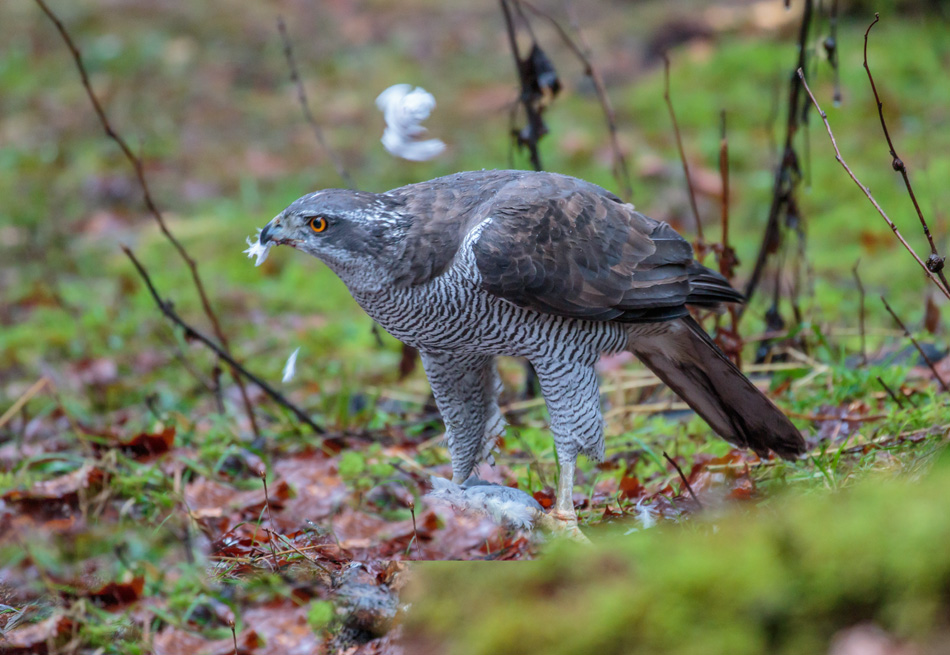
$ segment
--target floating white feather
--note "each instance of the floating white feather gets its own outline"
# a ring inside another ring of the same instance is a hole
[[[282,382],[286,383],[291,381],[295,375],[295,369],[297,358],[300,348],[296,348],[291,354],[287,360],[283,370]]]
[[[384,114],[385,121],[387,126],[381,140],[387,151],[396,156],[413,161],[426,161],[439,155],[446,148],[445,143],[438,139],[418,140],[428,130],[420,125],[429,116],[436,105],[435,98],[422,87],[413,88],[411,84],[395,84],[384,91],[376,98],[376,105]]]

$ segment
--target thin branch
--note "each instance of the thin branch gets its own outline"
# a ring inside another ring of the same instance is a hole
[[[756,290],[763,274],[768,257],[778,251],[782,238],[780,218],[783,212],[787,213],[791,207],[797,211],[794,194],[800,180],[799,159],[793,144],[808,104],[801,101],[801,84],[794,72],[789,81],[789,87],[785,141],[781,156],[774,175],[772,199],[762,241],[753,270],[743,292],[748,303],[739,309],[740,314],[744,312]],[[798,39],[797,69],[804,69],[807,59],[808,49],[806,45],[813,14],[813,0],[805,0],[802,19]]]
[[[413,528],[413,536],[408,545],[406,551],[406,555],[408,556],[413,545],[416,545],[417,551],[419,550],[418,543],[418,539],[417,526],[415,512],[415,503],[411,498],[408,502],[408,507],[410,510]]]
[[[892,399],[893,399],[900,409],[904,409],[904,405],[900,399],[890,387],[884,382],[880,376],[876,376],[876,379]]]
[[[319,426],[304,412],[263,380],[246,369],[225,350],[211,339],[194,328],[183,320],[177,313],[169,302],[163,300],[158,293],[145,269],[129,248],[123,245],[122,249],[132,262],[162,313],[170,320],[184,330],[186,337],[197,339],[214,352],[231,367],[248,380],[257,385],[275,401],[295,414],[301,421],[309,426],[318,434],[324,434],[324,429]]]
[[[258,472],[258,473],[263,485],[265,500],[265,505],[268,516],[268,520],[273,527],[276,528],[276,524],[274,522],[270,506],[269,493],[266,478],[266,470],[262,467]],[[274,545],[273,539],[269,539],[269,543],[273,561],[274,572],[279,571],[280,567],[277,558],[276,549]]]
[[[840,105],[842,100],[842,95],[840,81],[839,53],[838,40],[838,30],[839,0],[832,0],[829,20],[830,28],[830,32],[829,37],[825,40],[824,45],[828,59],[833,71],[834,85],[833,102],[836,107]]]
[[[821,116],[836,154],[836,159],[846,171],[852,180],[862,191],[891,229],[901,243],[919,264],[925,273],[948,299],[950,299],[950,291],[935,277],[933,272],[928,268],[915,251],[900,233],[897,227],[884,211],[870,192],[869,188],[861,183],[842,157],[826,114],[821,108],[805,79],[801,68],[797,72],[809,97]]]
[[[283,541],[291,550],[278,553],[281,555],[289,554],[289,552],[295,552],[303,557],[317,568],[324,572],[332,581],[334,578],[333,573],[326,567],[321,564],[314,558],[309,556],[301,549],[295,545],[285,536],[273,530],[266,528],[262,528],[267,532]],[[315,549],[326,546],[321,544],[309,547],[309,549]]]
[[[509,7],[508,0],[500,0],[505,20],[509,44],[515,64],[516,70],[521,86],[520,101],[525,110],[527,118],[527,138],[519,138],[519,143],[527,147],[532,165],[535,171],[543,170],[538,147],[538,141],[544,133],[543,120],[531,101],[530,85],[526,79],[525,70],[525,60],[522,59],[519,51],[513,18]]]
[[[277,26],[283,45],[283,50],[290,72],[291,81],[295,84],[299,103],[305,119],[312,129],[317,140],[321,147],[330,159],[337,173],[347,187],[354,190],[356,186],[338,154],[329,145],[319,124],[314,117],[310,108],[303,83],[298,71],[291,41],[284,21],[282,17],[278,17]]]
[[[720,273],[731,283],[738,261],[735,251],[729,244],[730,194],[728,145],[727,132],[726,113],[723,109],[720,114],[720,132],[719,167],[722,187],[721,208],[721,220],[722,228],[721,243],[712,245],[718,259]],[[731,320],[731,329],[722,331],[720,324],[720,314],[716,315],[716,328],[717,341],[725,353],[741,368],[742,339],[738,329],[739,315],[735,305],[731,303],[726,307]]]
[[[10,420],[26,405],[28,401],[46,386],[51,381],[44,376],[39,379],[20,396],[0,417],[0,429]]]
[[[633,194],[628,164],[619,142],[615,111],[607,93],[603,78],[593,63],[593,51],[581,28],[572,3],[565,3],[571,27],[577,37],[577,42],[571,36],[555,18],[526,0],[519,0],[517,4],[525,6],[536,15],[548,21],[556,30],[564,42],[582,64],[585,73],[591,80],[603,112],[609,135],[613,159],[612,172],[620,188],[621,195],[624,200],[630,200]]]
[[[670,62],[668,56],[663,54],[665,78],[664,91],[663,97],[666,103],[673,127],[675,138],[685,177],[691,209],[695,219],[697,238],[695,245],[697,257],[701,261],[706,249],[702,226],[689,169],[687,158],[683,146],[680,132],[670,94]]]
[[[859,292],[859,322],[861,349],[861,356],[862,366],[866,366],[868,362],[866,347],[865,320],[865,290],[858,272],[858,268],[860,263],[860,259],[857,260],[852,270]]]
[[[144,172],[143,160],[133,152],[125,139],[114,130],[97,96],[93,90],[80,52],[61,21],[43,0],[35,0],[37,4],[52,22],[70,51],[81,78],[82,84],[97,116],[107,136],[117,144],[132,167],[142,192],[145,205],[156,221],[161,231],[188,266],[203,309],[211,324],[214,333],[221,344],[221,350],[229,354],[230,347],[216,314],[212,308],[198,272],[197,264],[169,229],[162,214],[153,199]],[[239,387],[244,407],[253,431],[257,437],[260,433],[252,407],[244,384],[236,370],[232,368],[232,376]]]
[[[686,488],[689,494],[701,509],[703,509],[703,505],[693,490],[687,478],[678,464],[664,451],[663,454],[664,458],[675,468]]]
[[[722,188],[721,207],[721,215],[722,233],[721,242],[723,253],[732,252],[728,245],[730,188],[729,183],[729,170],[728,147],[726,124],[726,113],[723,109],[720,114],[721,134],[719,156],[719,164]],[[729,279],[733,277],[734,259],[730,261],[722,257],[720,263],[720,272]]]
[[[938,371],[933,361],[927,355],[923,349],[910,332],[903,322],[892,309],[883,296],[880,297],[885,307],[898,325],[903,331],[906,337],[910,339],[912,343],[931,370],[944,392],[950,391],[946,383]]]
[[[884,118],[883,109],[883,104],[879,96],[868,62],[867,51],[869,34],[874,25],[879,21],[879,14],[875,13],[875,17],[865,32],[864,41],[864,59],[863,63],[874,95],[881,124],[892,158],[892,168],[900,173],[902,177],[919,219],[924,233],[930,245],[931,254],[926,263],[928,270],[938,274],[945,288],[950,289],[947,279],[943,271],[945,258],[939,255],[932,235],[918,202],[910,181],[906,165],[896,152]]]

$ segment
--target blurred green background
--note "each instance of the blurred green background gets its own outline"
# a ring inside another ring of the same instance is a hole
[[[301,116],[274,24],[277,14],[286,17],[315,116],[360,187],[375,191],[468,168],[527,166],[526,156],[510,150],[508,115],[516,96],[513,67],[496,3],[409,2],[247,3],[237,12],[232,3],[70,2],[56,8],[73,33],[113,123],[144,158],[153,194],[180,238],[196,258],[237,349],[254,368],[274,375],[293,344],[303,345],[301,365],[314,380],[345,371],[361,381],[390,376],[397,356],[395,344],[376,350],[365,318],[336,279],[318,262],[279,249],[261,270],[241,257],[245,238],[300,194],[341,183]],[[107,357],[116,363],[115,386],[102,400],[109,409],[125,403],[125,394],[176,386],[172,370],[134,366],[146,343],[167,330],[116,244],[133,246],[183,314],[202,324],[186,273],[145,212],[131,172],[113,143],[104,138],[57,33],[31,2],[15,1],[0,6],[0,194],[6,200],[0,207],[0,399],[9,402],[27,382],[83,358]],[[583,28],[616,109],[621,142],[630,159],[637,208],[689,232],[693,228],[662,90],[657,48],[685,41],[672,49],[672,92],[709,235],[717,235],[719,111],[727,111],[731,170],[732,236],[741,261],[739,281],[749,274],[769,204],[777,144],[783,136],[786,81],[792,69],[800,2],[787,12],[779,2],[704,3],[678,2],[593,2],[580,9]],[[807,154],[801,205],[807,221],[807,261],[815,294],[805,300],[809,321],[854,329],[858,299],[850,269],[859,260],[869,299],[869,331],[892,328],[875,297],[884,292],[911,325],[924,313],[925,280],[836,161],[814,113],[800,150]],[[895,139],[941,247],[946,245],[945,203],[950,162],[948,119],[950,40],[943,15],[884,4],[882,20],[873,33],[870,54]],[[839,36],[843,104],[831,107],[831,72],[819,43],[828,30],[827,18],[816,19],[809,77],[829,116],[846,159],[921,253],[927,248],[898,176],[892,171],[861,62],[862,34],[871,17],[869,3],[844,4]],[[573,174],[615,189],[601,111],[580,66],[545,22],[535,19],[535,31],[560,72],[565,89],[547,113],[551,133],[541,143],[547,169]],[[382,119],[373,102],[379,91],[398,81],[423,85],[439,102],[427,126],[450,147],[437,161],[419,164],[396,160],[381,148]],[[746,329],[755,333],[766,304],[760,296]]]

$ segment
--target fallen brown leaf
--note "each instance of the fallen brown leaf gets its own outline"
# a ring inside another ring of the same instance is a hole
[[[56,614],[37,623],[20,626],[4,634],[2,642],[2,652],[6,655],[44,654],[49,652],[48,645],[55,642],[72,630],[72,621],[63,615]]]

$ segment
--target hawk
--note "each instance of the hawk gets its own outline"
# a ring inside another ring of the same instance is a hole
[[[689,314],[688,306],[708,308],[744,300],[725,278],[695,261],[691,245],[667,224],[647,217],[603,188],[569,176],[543,172],[488,170],[458,173],[382,193],[329,189],[302,196],[266,225],[258,238],[263,246],[285,244],[319,258],[340,277],[361,307],[390,334],[418,350],[444,424],[455,484],[463,484],[505,429],[496,400],[501,386],[494,359],[498,356],[526,357],[535,368],[547,407],[560,470],[553,516],[568,531],[577,531],[572,495],[576,460],[581,453],[597,461],[604,457],[604,427],[595,365],[601,355],[630,350],[728,442],[768,457],[769,450],[787,459],[804,452],[804,439],[786,416],[733,365]]]

